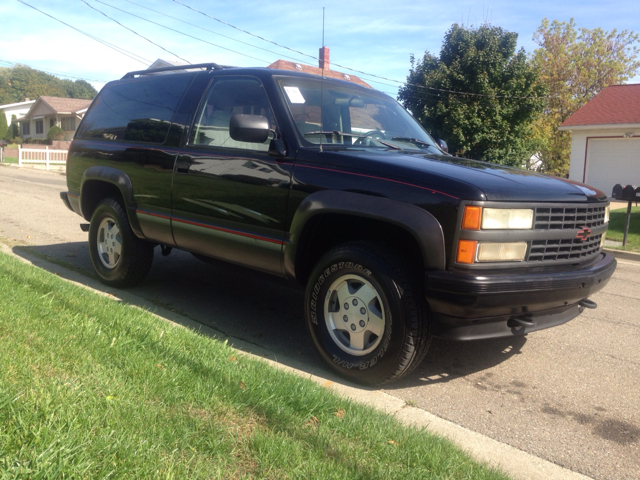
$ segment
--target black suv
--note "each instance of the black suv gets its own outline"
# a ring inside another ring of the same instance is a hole
[[[596,304],[586,297],[606,286],[617,261],[602,251],[610,204],[603,192],[566,180],[448,155],[395,100],[377,91],[349,82],[296,72],[206,65],[134,72],[106,85],[95,99],[79,127],[69,153],[67,169],[68,192],[60,194],[68,207],[89,221],[90,256],[97,275],[108,286],[127,287],[142,281],[149,271],[155,247],[184,249],[201,257],[221,259],[283,277],[306,286],[305,319],[316,347],[327,363],[344,376],[361,383],[380,384],[409,373],[425,356],[431,336],[463,340],[518,335],[565,323]]]

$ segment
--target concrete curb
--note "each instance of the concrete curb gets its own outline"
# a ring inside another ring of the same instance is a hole
[[[365,404],[393,416],[403,424],[423,428],[433,433],[447,438],[464,450],[477,461],[499,468],[513,478],[519,480],[590,480],[590,478],[540,458],[438,417],[424,410],[410,406],[403,400],[381,391],[370,390],[346,384],[336,378],[327,379],[328,372],[309,366],[296,359],[287,358],[287,365],[278,362],[277,355],[272,351],[233,337],[226,337],[213,329],[177,313],[163,308],[146,299],[126,291],[108,288],[96,280],[39,257],[23,252],[18,255],[7,245],[0,243],[0,250],[24,262],[44,269],[82,287],[88,288],[98,294],[148,310],[162,320],[196,330],[206,335],[223,340],[227,339],[232,346],[248,356],[265,361],[277,368],[312,380],[339,395],[359,403]]]
[[[618,259],[633,261],[640,262],[640,253],[611,249],[604,248],[603,251],[614,256],[617,260]]]

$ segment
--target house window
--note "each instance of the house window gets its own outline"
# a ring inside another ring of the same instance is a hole
[[[36,120],[35,123],[36,130],[36,134],[43,134],[44,130],[44,126],[43,128],[44,123],[43,120]]]
[[[64,131],[75,131],[75,117],[65,117],[61,119],[61,126]]]
[[[50,122],[49,128],[53,127],[54,125],[55,127],[55,120],[56,119],[52,118],[51,117]]]
[[[30,123],[26,122],[22,122],[24,123],[21,123],[21,135],[23,136],[30,135]]]

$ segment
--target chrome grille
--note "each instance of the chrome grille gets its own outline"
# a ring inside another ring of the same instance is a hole
[[[578,238],[570,239],[540,240],[531,241],[531,247],[526,261],[535,262],[576,259],[584,259],[598,253],[599,252],[602,235],[595,235],[584,241]]]
[[[585,227],[592,228],[604,224],[605,206],[595,206],[593,207],[535,207],[534,229],[539,230],[555,230],[578,229]]]

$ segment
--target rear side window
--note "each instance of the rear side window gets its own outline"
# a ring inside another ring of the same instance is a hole
[[[76,138],[157,143],[163,143],[169,129],[172,116],[179,102],[194,76],[169,74],[135,79],[107,86],[101,91],[79,127]]]

